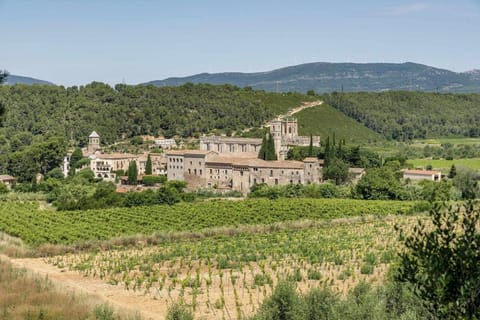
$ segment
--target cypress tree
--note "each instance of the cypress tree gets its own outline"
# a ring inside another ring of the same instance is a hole
[[[456,175],[456,168],[454,164],[453,163],[448,174],[448,178],[453,179]]]
[[[310,140],[308,152],[308,157],[313,157],[313,138],[311,133],[310,136]]]
[[[129,164],[128,171],[127,176],[128,174],[128,184],[132,185],[136,185],[137,184],[137,180],[138,172],[137,166],[135,161],[131,161]]]
[[[149,153],[147,159],[147,160],[145,168],[145,174],[147,175],[151,175],[152,173],[152,163],[151,158]]]
[[[260,159],[265,160],[266,156],[266,151],[267,145],[266,134],[263,136],[261,148],[259,152],[258,157]]]
[[[267,141],[267,146],[266,159],[264,160],[277,160],[277,156],[276,154],[274,141],[273,137],[271,133],[269,133]]]
[[[326,140],[325,147],[325,151],[324,162],[324,166],[327,167],[329,163],[330,157],[330,139],[328,135]]]
[[[258,158],[264,160],[277,160],[277,156],[275,150],[275,146],[273,137],[270,133],[265,135],[262,141],[262,145],[260,150],[259,153]]]

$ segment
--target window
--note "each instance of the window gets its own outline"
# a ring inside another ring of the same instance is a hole
[[[191,169],[188,169],[188,174],[191,174]]]
[[[212,171],[214,170],[210,169],[209,171],[211,175],[213,172]]]
[[[197,172],[197,169],[194,169],[194,173],[196,176]]]
[[[278,185],[279,182],[278,179],[275,179],[275,185]]]
[[[272,178],[273,174],[273,170],[270,170],[270,175]]]
[[[200,169],[199,172],[200,175],[202,175],[202,169]]]

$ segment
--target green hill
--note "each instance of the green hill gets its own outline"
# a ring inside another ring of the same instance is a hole
[[[350,93],[335,93],[322,95],[322,99],[333,107],[363,124],[367,127],[389,139],[402,140],[448,137],[480,137],[480,94],[447,94],[401,91],[379,93],[366,92]]]
[[[381,135],[364,126],[364,125],[350,118],[341,112],[330,106],[325,103],[302,111],[293,115],[298,119],[299,127],[299,135],[320,135],[321,139],[324,139],[328,136],[332,137],[334,133],[337,138],[341,139],[345,138],[347,143],[356,144],[362,144],[383,141],[384,139]]]

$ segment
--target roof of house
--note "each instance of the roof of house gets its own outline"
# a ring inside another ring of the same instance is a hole
[[[137,158],[140,156],[126,153],[110,153],[108,154],[95,154],[96,159],[106,159],[110,160],[127,159],[132,159]]]
[[[429,175],[427,176],[441,174],[441,172],[440,171],[424,170],[404,170],[403,172],[404,174],[417,175]]]
[[[170,150],[164,153],[167,155],[185,155],[206,155],[210,153],[216,153],[217,152],[205,150]]]
[[[5,181],[14,180],[15,178],[13,176],[7,175],[0,175],[0,181]]]
[[[100,137],[96,131],[93,131],[89,136],[89,138],[100,138]]]
[[[323,159],[319,159],[316,157],[307,157],[302,161],[305,162],[315,162],[324,163],[324,160]]]
[[[288,169],[303,169],[303,162],[297,161],[286,161],[288,160],[280,161],[267,161],[253,157],[228,156],[222,155],[223,156],[218,156],[208,160],[206,163],[211,165],[214,164],[221,164],[234,166],[251,167],[265,168]]]
[[[210,142],[222,142],[226,143],[255,144],[261,144],[263,139],[259,138],[252,138],[236,137],[216,136],[203,136],[199,138],[201,141]]]

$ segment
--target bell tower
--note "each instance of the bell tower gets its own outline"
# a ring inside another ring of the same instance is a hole
[[[100,136],[94,131],[89,135],[88,140],[88,145],[87,149],[89,153],[93,154],[96,151],[100,149]]]

